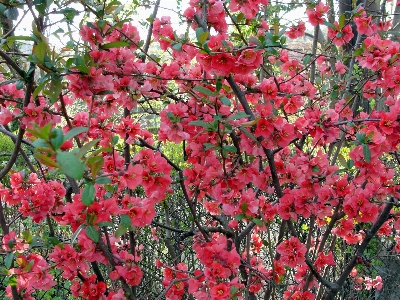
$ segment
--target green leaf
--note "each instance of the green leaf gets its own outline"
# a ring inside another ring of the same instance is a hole
[[[81,160],[72,153],[68,152],[61,152],[56,155],[56,159],[59,166],[62,172],[68,176],[78,180],[82,178],[84,173],[85,167]]]
[[[58,168],[60,167],[54,159],[46,155],[44,155],[40,153],[34,153],[33,156],[41,163],[47,166],[56,167],[54,168]]]
[[[101,147],[103,148],[100,148],[96,150],[91,153],[91,156],[94,156],[104,152],[112,152],[113,150],[114,149],[109,147],[107,148]]]
[[[129,22],[129,19],[123,19],[125,20],[120,20],[122,21],[117,22],[107,30],[106,35],[110,33],[117,27],[122,28],[125,23]]]
[[[347,166],[347,162],[343,155],[339,153],[338,155],[338,159],[340,163],[343,167],[346,167]]]
[[[313,172],[320,172],[320,168],[317,166],[313,166],[312,169]]]
[[[218,147],[210,143],[204,143],[204,150],[206,151],[210,149],[218,149]]]
[[[228,120],[235,120],[245,118],[246,118],[250,115],[248,115],[244,112],[238,112],[238,113],[228,118]]]
[[[113,146],[117,145],[119,138],[119,137],[120,136],[116,135],[112,137],[112,144]]]
[[[174,43],[172,46],[172,48],[178,51],[179,53],[182,49],[182,43]]]
[[[265,48],[264,47],[263,43],[258,39],[254,37],[250,37],[249,40],[250,43],[254,43],[255,45],[261,49]]]
[[[235,216],[235,220],[241,220],[246,218],[247,217],[243,214],[239,214]]]
[[[7,276],[8,274],[8,269],[4,267],[0,266],[0,276]]]
[[[195,30],[196,34],[196,37],[198,42],[202,45],[204,42],[205,41],[201,42],[203,36],[205,35],[202,34],[207,33],[200,27],[199,27]]]
[[[96,177],[95,183],[98,184],[107,184],[112,182],[110,178],[106,177],[98,177],[97,179]]]
[[[353,168],[354,164],[354,161],[350,159],[350,160],[347,161],[347,165],[348,169],[349,169]]]
[[[90,72],[90,71],[89,67],[81,65],[76,65],[78,66],[74,66],[73,68],[78,70],[82,72],[82,73],[89,74]]]
[[[303,64],[306,65],[310,63],[312,56],[313,55],[309,55],[309,54],[305,56],[304,56],[303,60]]]
[[[231,106],[231,102],[230,99],[225,96],[224,96],[220,98],[220,100],[223,104],[227,106]]]
[[[40,139],[36,139],[32,144],[35,148],[40,148],[38,147],[46,148],[50,147],[49,143],[44,140],[39,138]]]
[[[53,237],[48,237],[47,240],[49,243],[50,244],[53,246],[59,245],[60,243],[60,242],[57,238]]]
[[[45,140],[49,140],[50,138],[50,136],[52,128],[52,123],[50,123],[46,124],[44,127],[40,128],[42,129],[38,128],[40,135],[40,137],[44,139]]]
[[[115,92],[108,90],[104,90],[102,91],[97,92],[94,94],[99,95],[113,95]]]
[[[28,230],[26,230],[21,233],[21,234],[25,240],[28,244],[32,243],[33,239],[33,237],[30,231]]]
[[[354,51],[353,52],[353,56],[356,57],[354,56],[358,56],[362,54],[363,54],[364,50],[364,47],[361,47],[359,48]]]
[[[222,147],[223,151],[230,152],[237,152],[237,148],[235,146],[229,145],[224,146]]]
[[[219,92],[221,90],[222,86],[222,78],[220,77],[218,77],[216,83],[216,92]]]
[[[22,90],[25,84],[23,80],[21,79],[17,81],[16,84],[16,89],[18,90]]]
[[[342,173],[347,171],[347,169],[341,169],[337,170],[333,173],[332,172],[332,176]]]
[[[95,195],[95,188],[93,184],[87,184],[84,189],[82,193],[82,203],[87,206],[89,206],[93,204],[94,203]]]
[[[9,19],[13,20],[17,20],[19,15],[18,10],[16,7],[12,7],[4,11],[4,15]]]
[[[34,0],[33,2],[35,5],[36,10],[41,14],[39,15],[44,15],[46,10],[50,5],[53,2],[50,0]]]
[[[100,222],[96,224],[100,227],[113,227],[114,225],[114,223],[110,222]]]
[[[129,228],[120,225],[115,232],[115,237],[118,238],[125,234],[129,229]]]
[[[39,43],[33,47],[33,52],[36,56],[39,61],[43,63],[44,61],[45,56],[47,52],[48,46],[45,42],[41,42]]]
[[[366,136],[365,133],[357,133],[356,136],[357,140],[359,144],[365,144],[366,140]]]
[[[241,12],[237,15],[236,21],[237,23],[241,23],[242,21],[246,20],[246,16]]]
[[[204,42],[203,46],[205,53],[210,54],[208,55],[214,56],[215,54],[211,52],[211,50],[206,42],[205,44]]]
[[[363,144],[362,147],[363,145],[363,150],[364,160],[368,163],[370,163],[371,159],[371,155],[370,150],[367,144]]]
[[[121,219],[120,224],[125,227],[130,228],[131,224],[131,220],[129,216],[127,215],[121,215]]]
[[[17,286],[17,280],[15,275],[11,275],[10,277],[6,278],[5,285],[13,286]]]
[[[71,129],[66,133],[65,133],[64,137],[64,141],[67,141],[76,136],[82,133],[87,131],[89,129],[86,127],[75,127]]]
[[[256,137],[250,132],[244,128],[240,127],[239,126],[239,130],[244,133],[247,137],[256,142],[258,142]]]
[[[211,91],[211,90],[205,87],[198,85],[193,88],[193,90],[194,90],[204,95],[209,96],[215,96],[215,93]]]
[[[99,48],[104,50],[114,48],[119,48],[129,46],[130,44],[124,41],[117,41],[115,42],[111,42],[100,46]]]
[[[325,20],[323,24],[329,27],[335,31],[337,31],[337,28],[331,23]]]
[[[259,226],[263,226],[264,225],[262,221],[263,220],[261,220],[257,218],[253,218],[252,221],[254,223]]]
[[[330,97],[331,100],[336,100],[337,99],[339,94],[337,94],[339,93],[335,90],[331,92]]]
[[[91,157],[88,159],[88,163],[91,168],[91,174],[93,179],[94,179],[99,171],[102,167],[104,162],[104,158],[101,156],[93,156],[95,157]]]
[[[32,95],[32,98],[36,98],[38,94],[42,91],[46,83],[46,81],[42,83],[43,84],[38,85],[36,89],[34,91]]]
[[[11,36],[7,38],[7,41],[14,41],[18,40],[25,41],[36,41],[36,39],[30,36]]]
[[[61,14],[65,15],[65,16],[68,21],[72,21],[75,16],[79,13],[76,9],[70,8],[65,8],[53,12],[51,13],[57,14]]]
[[[100,141],[100,139],[97,139],[90,141],[85,144],[81,147],[76,155],[78,158],[82,158],[88,151]]]
[[[199,37],[198,42],[203,45],[206,42],[209,35],[209,33],[208,32],[204,32],[202,33],[201,33]]]
[[[246,215],[247,208],[248,206],[246,201],[244,201],[241,206],[241,208],[243,215]]]
[[[58,150],[60,147],[64,142],[64,136],[62,130],[59,128],[55,128],[51,131],[50,140],[51,144],[55,150]]]
[[[210,124],[207,122],[202,121],[198,120],[194,120],[196,121],[192,121],[188,124],[194,126],[209,127]]]
[[[5,267],[9,269],[11,266],[13,262],[14,257],[14,253],[13,252],[9,252],[4,259],[4,263]]]
[[[339,18],[339,25],[340,29],[343,29],[344,25],[345,27],[346,18],[345,14],[341,14]]]
[[[99,233],[95,227],[93,226],[87,226],[86,229],[86,234],[93,242],[98,243],[99,239],[100,238]]]

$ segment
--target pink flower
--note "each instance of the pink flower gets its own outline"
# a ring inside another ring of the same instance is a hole
[[[319,2],[315,8],[315,10],[309,9],[306,12],[308,16],[309,20],[309,21],[313,26],[317,26],[319,24],[323,24],[325,20],[323,17],[326,12],[328,11],[330,7],[326,5],[325,5],[321,2]]]
[[[140,184],[141,184],[142,180],[143,167],[139,164],[132,166],[132,164],[129,164],[128,168],[125,172],[125,173],[121,178],[121,183],[133,190]]]
[[[350,25],[347,25],[342,28],[340,28],[339,23],[335,21],[333,25],[335,28],[335,30],[330,27],[328,27],[328,37],[333,40],[333,43],[338,46],[341,46],[348,43],[354,36]]]
[[[335,67],[336,71],[337,72],[342,75],[346,73],[346,69],[347,69],[345,65],[340,61],[339,61],[335,63]]]
[[[376,289],[379,291],[382,289],[383,285],[381,276],[378,276],[373,279],[369,277],[365,277],[364,283],[366,287],[367,290]]]
[[[293,26],[289,28],[289,30],[284,33],[288,36],[288,37],[292,39],[296,39],[296,38],[304,36],[306,28],[305,23],[301,21],[300,21],[297,26]]]
[[[281,256],[280,262],[292,268],[293,268],[297,265],[303,263],[305,260],[305,255],[307,251],[306,246],[302,244],[298,238],[293,236],[288,240],[286,240],[279,244],[277,248],[277,252],[282,255]]]
[[[354,18],[354,21],[357,27],[357,31],[361,34],[365,34],[365,35],[369,36],[377,32],[378,28],[376,24],[372,19],[372,16],[366,16],[365,11],[364,14],[362,16]]]
[[[211,288],[210,293],[212,297],[212,299],[218,299],[222,300],[225,299],[229,299],[230,294],[230,290],[226,283],[221,283]]]

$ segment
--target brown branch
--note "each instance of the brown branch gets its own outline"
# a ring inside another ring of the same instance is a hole
[[[113,270],[115,270],[115,266],[116,266],[113,255],[111,253],[107,247],[104,243],[101,237],[100,238],[98,244],[109,262]],[[135,298],[132,292],[132,291],[126,281],[121,276],[120,278],[121,286],[129,300],[135,300]]]
[[[236,83],[231,75],[229,75],[226,79],[231,87],[234,93],[238,99],[242,106],[245,112],[245,113],[249,115],[249,120],[254,120],[255,118],[253,112],[252,112],[248,103],[245,97],[245,94],[239,87]]]
[[[17,137],[15,141],[15,144],[13,152],[8,162],[4,168],[0,171],[0,180],[1,180],[6,176],[13,166],[14,165],[19,153],[23,137],[25,132],[25,128],[22,128],[20,125],[19,131]],[[33,70],[27,79],[26,87],[26,91],[24,101],[24,107],[25,107],[29,104],[31,95],[33,91],[34,85],[33,87],[35,69],[34,71],[34,68]],[[30,63],[30,68],[34,67],[34,63]],[[0,49],[0,56],[2,52]],[[26,73],[22,71],[24,74]]]
[[[160,4],[160,0],[157,0],[155,4],[154,3],[154,8],[152,16],[152,21],[151,21],[149,26],[145,43],[143,47],[143,52],[146,53],[148,52],[151,40],[153,25],[155,17],[156,18],[158,10]],[[146,58],[146,55],[142,57],[142,62],[145,62]]]
[[[4,52],[1,49],[0,52],[0,57],[2,57],[10,67],[11,67],[18,73],[20,77],[24,78],[26,75],[25,71],[24,71],[19,67],[15,61]]]
[[[390,212],[394,205],[394,200],[386,204],[382,212],[378,218],[369,231],[366,231],[366,235],[364,239],[354,255],[345,268],[339,278],[336,282],[336,286],[331,288],[329,292],[327,292],[324,299],[327,300],[333,300],[338,292],[343,286],[346,280],[355,266],[356,265],[357,257],[362,256],[369,243],[374,236],[381,227],[389,218]]]

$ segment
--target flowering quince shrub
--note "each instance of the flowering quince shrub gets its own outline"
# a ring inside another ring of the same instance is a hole
[[[400,44],[392,29],[398,24],[390,20],[384,6],[381,16],[360,5],[339,16],[326,2],[310,3],[304,8],[306,19],[287,24],[270,23],[268,12],[278,8],[264,0],[255,1],[190,0],[181,16],[187,23],[187,33],[179,36],[170,16],[157,16],[159,1],[155,5],[146,37],[127,16],[126,8],[119,1],[106,1],[99,6],[89,1],[80,1],[75,9],[63,0],[51,6],[48,1],[18,2],[34,18],[31,35],[17,36],[3,26],[1,50],[0,103],[0,133],[12,139],[15,148],[0,171],[1,275],[4,299],[110,299],[333,299],[338,295],[365,295],[385,288],[385,281],[376,269],[378,245],[383,244],[393,256],[400,252],[399,150],[400,138]],[[79,42],[70,41],[59,48],[46,37],[53,15],[63,15],[61,22],[79,26]],[[306,26],[316,29],[308,50],[300,51],[293,46],[293,39],[305,42]],[[8,1],[0,11],[12,23],[20,11]],[[10,50],[16,41],[25,41],[33,47],[28,56]],[[167,57],[162,59],[148,50],[151,44],[165,52]],[[23,166],[15,164],[19,155],[25,161]]]

